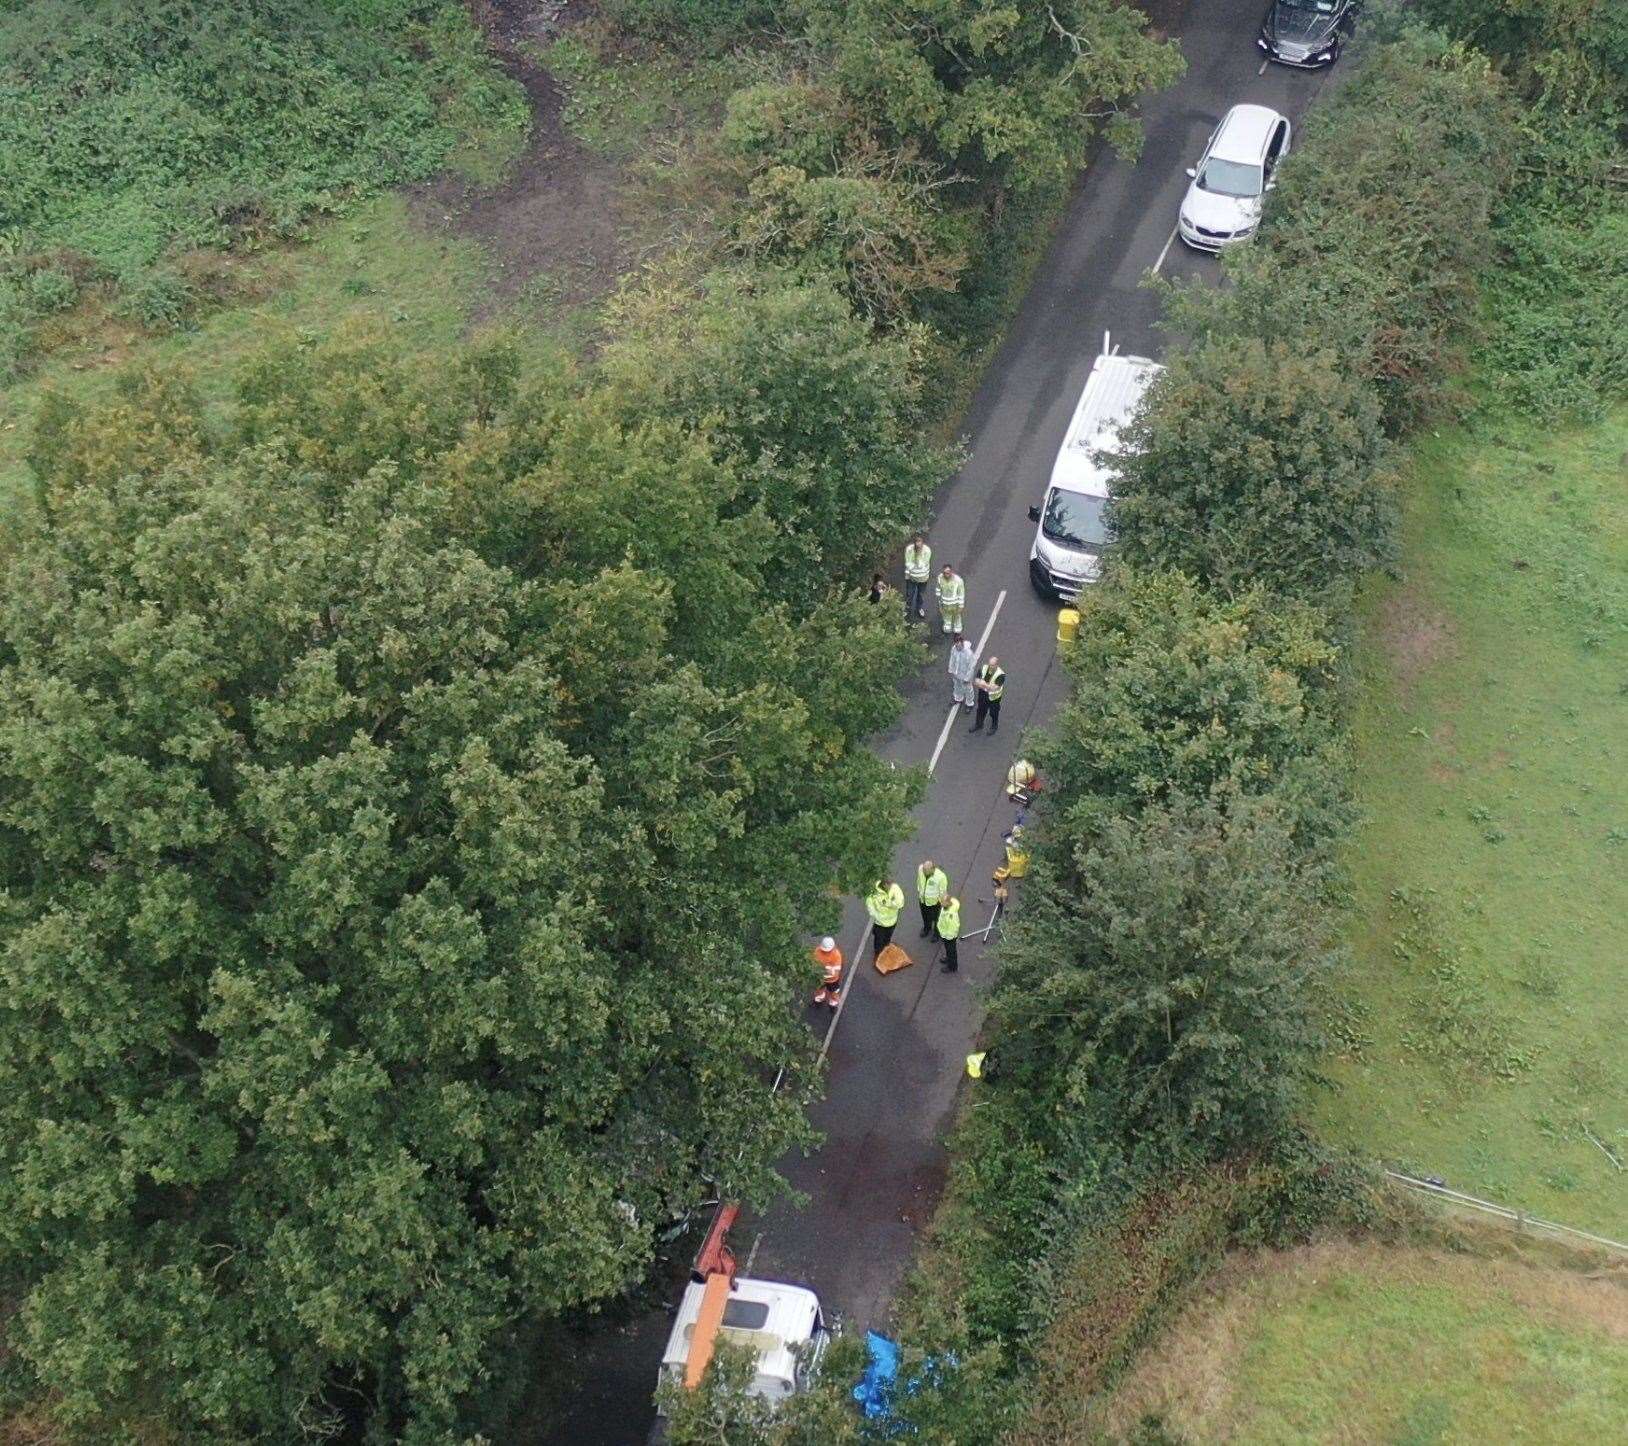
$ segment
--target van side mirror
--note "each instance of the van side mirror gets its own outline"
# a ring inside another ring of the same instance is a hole
[[[1039,523],[1041,516],[1039,505],[1033,505],[1028,508],[1028,517],[1030,521]]]
[[[1190,178],[1197,178],[1197,167],[1187,167],[1185,174]]]

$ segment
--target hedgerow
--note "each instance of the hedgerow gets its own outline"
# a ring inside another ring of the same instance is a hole
[[[1177,569],[1225,592],[1262,582],[1280,594],[1336,603],[1364,572],[1394,560],[1395,503],[1379,403],[1373,388],[1344,367],[1339,353],[1280,340],[1269,343],[1225,332],[1172,355],[1149,407],[1127,430],[1128,452],[1117,477],[1112,505],[1122,563],[1142,568]]]
[[[1297,148],[1285,163],[1258,239],[1226,256],[1227,287],[1172,287],[1167,314],[1173,330],[1206,340],[1279,342],[1373,388],[1388,431],[1400,432],[1439,405],[1461,364],[1460,349],[1473,334],[1480,276],[1492,246],[1492,222],[1500,197],[1512,177],[1519,147],[1516,110],[1487,58],[1435,33],[1409,26],[1393,41],[1373,46],[1358,71],[1306,116]]]

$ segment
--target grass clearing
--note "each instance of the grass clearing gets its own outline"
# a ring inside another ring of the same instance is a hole
[[[21,0],[0,21],[0,152],[6,156],[7,196],[0,218],[0,383],[24,377],[50,353],[76,311],[100,310],[151,329],[187,325],[218,300],[215,289],[240,255],[305,236],[313,218],[346,214],[356,201],[451,168],[474,184],[493,185],[518,155],[530,124],[525,94],[497,65],[467,11],[453,0],[270,0],[260,7],[225,9],[195,0],[101,0],[81,5]]]
[[[1332,1138],[1465,1190],[1618,1239],[1628,1239],[1628,1178],[1607,1153],[1628,1164],[1628,1055],[1622,1044],[1628,996],[1622,969],[1622,920],[1628,916],[1628,797],[1621,784],[1628,757],[1628,408],[1594,426],[1564,433],[1497,416],[1424,438],[1415,446],[1405,497],[1404,580],[1374,585],[1364,603],[1356,651],[1355,790],[1365,816],[1350,845],[1352,965],[1329,1004],[1335,1089],[1320,1106],[1319,1126]]]
[[[1486,1441],[1567,1442],[1616,1439],[1628,1414],[1628,1287],[1620,1277],[1414,1247],[1340,1242],[1231,1258],[1115,1391],[1106,1412],[1109,1429],[1127,1433],[1151,1415],[1181,1439],[1194,1442],[1406,1442]]]
[[[564,119],[571,132],[593,152],[626,163],[646,155],[658,140],[690,139],[689,134],[702,119],[719,118],[730,92],[764,77],[773,62],[767,53],[744,47],[713,53],[698,53],[676,46],[670,49],[636,39],[606,21],[587,20],[534,53],[562,85],[566,95]]]
[[[319,339],[353,320],[370,320],[399,330],[417,346],[432,348],[455,341],[487,284],[486,264],[478,245],[455,237],[427,235],[409,221],[404,198],[393,193],[361,204],[346,218],[320,228],[310,245],[283,248],[231,262],[231,284],[237,299],[208,314],[194,329],[153,335],[92,308],[62,320],[62,332],[48,362],[27,379],[0,390],[0,509],[11,504],[32,479],[24,460],[33,409],[46,389],[65,386],[89,397],[110,392],[121,365],[182,364],[192,368],[205,399],[223,406],[229,396],[237,362],[281,328]]]

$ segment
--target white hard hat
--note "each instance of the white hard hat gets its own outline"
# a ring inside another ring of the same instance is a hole
[[[837,946],[834,938],[830,936],[825,936],[821,942],[821,949],[825,952],[833,952]]]

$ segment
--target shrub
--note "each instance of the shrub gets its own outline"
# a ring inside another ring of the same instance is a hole
[[[736,244],[745,255],[761,263],[790,265],[803,274],[833,279],[862,314],[877,321],[897,321],[909,315],[912,304],[935,292],[951,291],[964,261],[934,211],[929,183],[906,176],[855,171],[829,176],[810,176],[793,166],[774,166],[753,180],[735,228]]]
[[[1128,434],[1130,449],[1119,467],[1110,514],[1120,559],[1136,566],[1180,570],[1227,592],[1258,582],[1283,593],[1328,599],[1369,569],[1394,559],[1395,504],[1391,480],[1381,467],[1386,444],[1372,387],[1345,372],[1337,354],[1228,335],[1174,354]]]
[[[496,75],[461,7],[435,0],[351,0],[333,7],[320,0],[284,0],[244,7],[223,7],[208,0],[100,0],[86,5],[25,0],[0,20],[0,150],[7,158],[6,218],[40,246],[71,246],[121,276],[151,266],[169,247],[229,244],[244,218],[279,217],[286,224],[342,204],[347,196],[426,176],[444,164],[475,118],[462,109],[468,94],[481,95],[479,122],[523,129],[524,102],[516,84]]]
[[[149,328],[162,329],[178,327],[186,321],[195,301],[195,288],[179,271],[167,267],[152,267],[135,274],[125,282],[118,309]]]
[[[743,87],[730,95],[720,136],[731,152],[753,165],[787,165],[815,174],[831,174],[849,151],[859,124],[835,93],[799,79],[787,82],[762,83]]]
[[[31,307],[41,315],[62,311],[73,305],[78,295],[78,284],[72,276],[52,268],[42,268],[29,274],[24,285],[24,292]]]
[[[1259,590],[1224,599],[1179,574],[1144,575],[1122,568],[1081,596],[1079,637],[1068,656],[1072,690],[1052,726],[1033,744],[1032,755],[1047,783],[1041,820],[1075,838],[1115,814],[1132,812],[1176,794],[1221,800],[1269,794],[1278,799],[1297,836],[1308,843],[1326,841],[1340,823],[1339,740],[1333,717],[1336,651],[1326,637],[1324,614],[1300,604],[1277,605]]]

